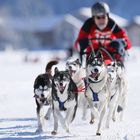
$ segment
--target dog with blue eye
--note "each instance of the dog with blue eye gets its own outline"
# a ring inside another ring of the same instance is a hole
[[[34,82],[34,96],[37,108],[36,106],[36,110],[38,123],[38,127],[36,131],[38,134],[38,132],[42,132],[43,130],[43,124],[44,118],[47,119],[49,119],[50,115],[52,111],[52,105],[51,107],[52,101],[51,95],[52,87],[52,76],[51,71],[52,67],[58,63],[57,61],[50,61],[46,66],[45,71],[46,72],[37,76]],[[42,110],[44,106],[47,106],[45,105],[49,106],[48,110],[45,116],[41,115],[43,114]]]

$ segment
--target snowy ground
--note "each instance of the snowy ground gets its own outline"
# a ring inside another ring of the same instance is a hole
[[[45,123],[45,130],[47,131],[41,134],[36,134],[35,131],[37,127],[37,123],[35,109],[35,104],[33,96],[33,84],[35,77],[39,74],[44,72],[45,65],[50,59],[57,58],[64,55],[63,52],[36,52],[32,53],[22,52],[0,52],[0,139],[7,140],[24,139],[33,140],[31,139],[37,140],[44,139],[53,140],[51,139],[58,140],[118,140],[140,140],[140,88],[139,84],[140,76],[140,61],[139,57],[140,53],[140,50],[133,49],[131,52],[131,56],[129,57],[126,69],[127,71],[129,86],[128,95],[128,99],[127,108],[124,115],[124,121],[115,123],[111,122],[111,128],[103,130],[103,134],[100,136],[95,136],[97,124],[93,125],[89,125],[89,113],[86,121],[81,120],[81,113],[79,108],[78,110],[76,118],[70,127],[71,129],[71,134],[66,134],[64,130],[60,127],[58,136],[53,136],[49,133],[53,130],[53,120],[51,116],[51,120]],[[30,57],[28,62],[24,62],[25,55],[29,55]],[[36,57],[40,59],[35,63],[34,59]],[[61,62],[60,67],[64,66]]]

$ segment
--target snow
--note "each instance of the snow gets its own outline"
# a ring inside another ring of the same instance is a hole
[[[10,51],[6,52],[0,52],[0,114],[0,139],[5,140],[25,139],[32,140],[38,140],[42,139],[55,140],[140,140],[140,97],[139,93],[140,89],[139,83],[140,75],[140,62],[139,58],[140,50],[137,48],[133,48],[128,59],[126,64],[126,68],[129,86],[127,107],[125,111],[124,117],[124,121],[115,123],[111,122],[110,129],[103,129],[103,132],[101,136],[96,136],[97,122],[93,125],[89,124],[90,115],[88,111],[87,118],[85,121],[81,120],[81,111],[79,108],[76,117],[74,121],[70,126],[71,134],[66,134],[60,125],[58,135],[54,136],[50,135],[53,128],[53,120],[52,115],[50,121],[45,122],[44,128],[46,132],[40,134],[36,134],[35,131],[37,127],[37,122],[35,108],[35,104],[33,96],[33,84],[34,80],[38,74],[43,73],[45,68],[46,63],[51,59],[57,58],[61,56],[60,59],[64,59],[66,56],[64,51],[56,51],[28,52],[24,51],[20,52],[14,52]],[[60,68],[64,68],[65,61],[62,61],[59,65]],[[24,59],[27,54],[30,58],[28,62],[24,62]],[[37,62],[32,61],[35,56],[39,58]]]

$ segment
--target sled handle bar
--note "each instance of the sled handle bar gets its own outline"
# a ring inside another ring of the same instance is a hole
[[[88,39],[92,41],[93,40],[107,40],[112,41],[112,39],[108,38],[90,38]]]
[[[124,39],[122,38],[110,39],[112,38],[89,38],[90,41],[95,40],[105,40],[112,41],[116,40],[120,41],[124,41]]]
[[[112,41],[112,39],[108,38],[89,38],[89,42],[93,55],[95,55],[94,46],[93,48],[92,40],[105,40]],[[107,50],[102,47],[99,49],[103,51],[107,54],[108,54],[108,55],[111,59],[112,60],[113,60],[112,56],[107,52]]]

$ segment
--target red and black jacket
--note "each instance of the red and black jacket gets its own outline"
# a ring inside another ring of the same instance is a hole
[[[76,48],[77,50],[78,44],[79,42],[86,38],[109,38],[113,40],[116,39],[122,39],[124,40],[126,45],[125,50],[127,50],[131,48],[131,44],[128,38],[128,37],[125,32],[124,29],[123,29],[115,23],[115,21],[109,17],[108,25],[107,25],[105,29],[101,30],[97,27],[95,23],[93,18],[90,18],[87,20],[86,21],[82,27],[80,31],[77,39],[75,43],[74,48]],[[106,48],[110,53],[114,51],[110,48],[109,47],[110,41],[108,40],[92,40],[92,43],[95,51],[99,49],[100,45],[101,42],[102,46],[106,47]],[[86,49],[87,52],[90,52],[91,51],[91,47],[87,46]],[[106,56],[104,56],[104,59],[110,59]],[[116,55],[116,59],[119,59],[119,56]]]

